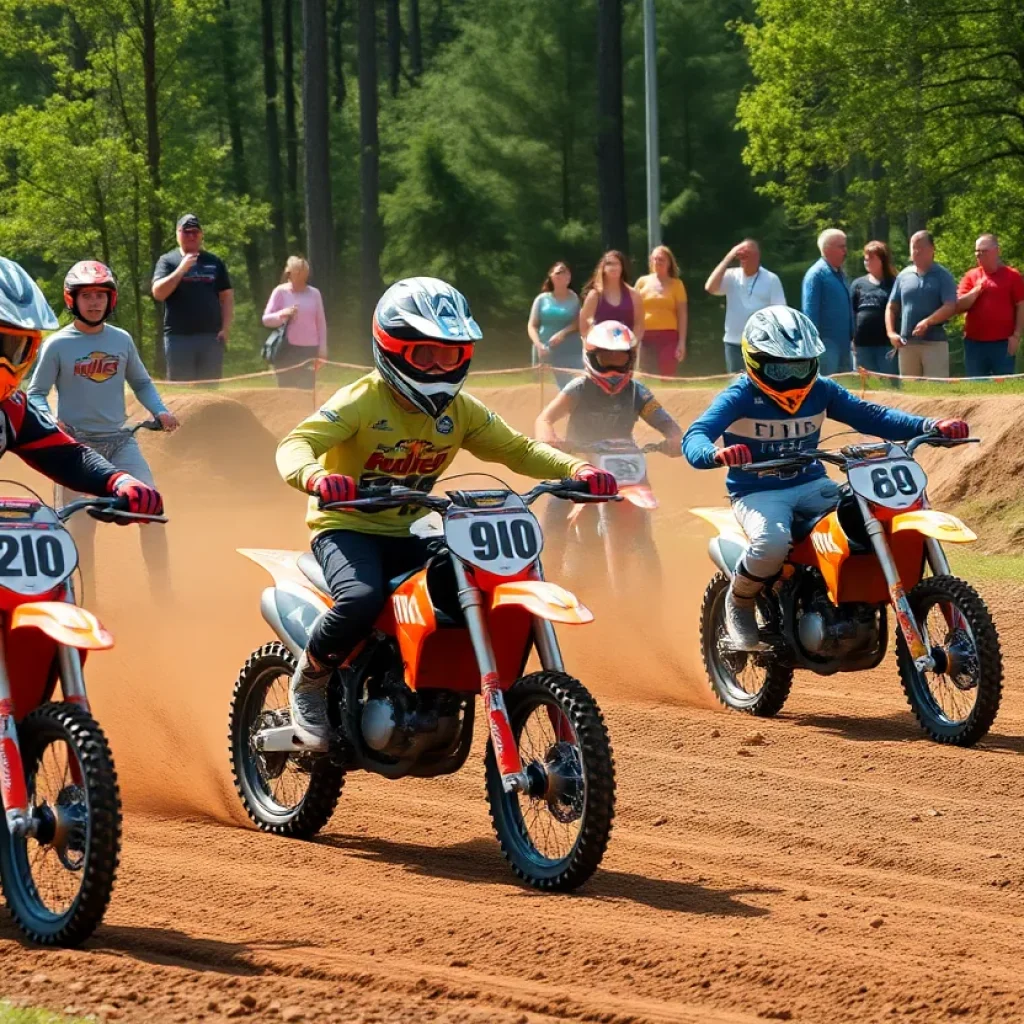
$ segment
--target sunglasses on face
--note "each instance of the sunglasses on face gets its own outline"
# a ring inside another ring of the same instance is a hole
[[[456,369],[462,363],[472,356],[472,345],[454,346],[419,342],[408,347],[406,356],[411,365],[422,372],[427,372],[436,368],[446,372]]]

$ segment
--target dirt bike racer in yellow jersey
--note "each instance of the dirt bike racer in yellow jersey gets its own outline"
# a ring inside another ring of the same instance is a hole
[[[330,677],[372,626],[386,599],[386,581],[423,565],[429,556],[428,541],[410,533],[410,526],[425,512],[420,508],[401,508],[373,514],[323,511],[321,505],[354,499],[360,492],[395,485],[428,492],[462,448],[482,459],[503,464],[515,472],[541,479],[571,477],[585,482],[592,494],[616,494],[614,476],[518,433],[474,397],[461,393],[476,342],[483,337],[463,294],[435,278],[419,277],[399,281],[385,292],[375,310],[372,328],[375,371],[336,392],[321,408],[291,431],[278,447],[277,468],[287,483],[311,495],[307,521],[313,532],[311,544],[335,603],[317,620],[290,686],[291,725],[307,749],[327,750],[329,731],[326,694]]]

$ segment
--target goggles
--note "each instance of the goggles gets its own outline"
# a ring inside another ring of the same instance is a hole
[[[765,362],[762,372],[765,378],[774,382],[780,383],[789,380],[804,380],[814,372],[816,360],[800,360],[796,361]]]
[[[435,369],[445,372],[451,372],[470,360],[472,356],[473,345],[449,345],[424,342],[416,342],[406,346],[404,353],[405,357],[414,368],[422,372],[428,372]]]
[[[24,365],[30,361],[34,353],[35,347],[41,338],[41,333],[18,328],[0,325],[0,365],[5,364],[13,370],[21,369]]]

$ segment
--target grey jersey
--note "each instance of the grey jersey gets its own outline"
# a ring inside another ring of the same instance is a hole
[[[49,412],[47,397],[54,387],[57,391],[57,419],[81,436],[114,434],[120,429],[126,420],[125,383],[129,384],[142,405],[153,415],[167,411],[140,357],[132,338],[126,331],[108,324],[96,334],[80,332],[73,323],[49,337],[43,345],[28,388],[28,398],[41,410]]]

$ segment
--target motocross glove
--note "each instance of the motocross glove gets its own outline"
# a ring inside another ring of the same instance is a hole
[[[716,450],[713,462],[723,466],[733,467],[745,465],[753,462],[750,448],[744,444],[738,444]]]
[[[145,515],[163,515],[163,500],[158,491],[126,473],[120,473],[110,479],[109,485],[110,493],[115,497],[125,499],[127,506],[126,510],[131,513]]]
[[[932,428],[942,436],[946,438],[955,439],[962,439],[968,437],[969,433],[969,426],[966,421],[955,419],[940,419],[933,422]]]
[[[589,493],[596,496],[615,496],[618,492],[618,487],[616,479],[612,474],[590,465],[584,465],[574,475],[576,480],[586,483]]]
[[[358,486],[356,480],[350,476],[337,474],[321,474],[310,479],[307,484],[307,489],[309,493],[318,498],[322,505],[353,500],[358,497]]]

